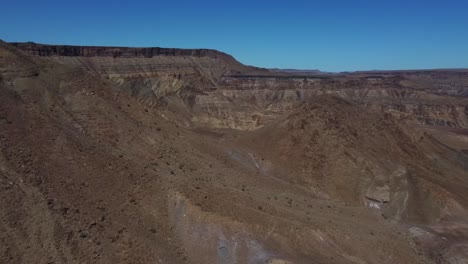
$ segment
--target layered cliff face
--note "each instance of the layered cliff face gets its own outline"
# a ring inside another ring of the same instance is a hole
[[[192,50],[182,49],[154,48],[97,47],[61,46],[44,45],[32,43],[11,43],[17,48],[30,55],[43,57],[58,63],[80,69],[103,78],[112,80],[116,86],[150,104],[157,104],[162,97],[178,94],[183,91],[196,93],[215,86],[222,75],[229,74],[242,74],[248,72],[263,73],[268,71],[242,65],[231,56],[224,53],[213,50],[196,49]]]
[[[378,111],[384,111],[414,118],[419,124],[436,127],[468,128],[467,114],[468,110],[468,71],[462,70],[363,72],[344,74],[330,74],[271,71],[242,65],[229,55],[211,50],[191,50],[152,48],[80,47],[68,46],[53,46],[30,43],[13,43],[16,47],[29,54],[44,57],[61,64],[75,66],[114,82],[117,87],[135,96],[149,105],[166,105],[176,102],[177,105],[168,108],[184,112],[184,123],[192,126],[222,128],[234,128],[244,130],[255,130],[293,108],[299,103],[323,94],[334,95],[360,103]]]
[[[298,103],[309,100],[319,95],[333,95],[357,102],[376,110],[408,115],[416,119],[422,124],[432,126],[467,128],[468,124],[466,113],[468,112],[468,100],[464,95],[465,90],[461,89],[454,91],[446,91],[447,94],[441,94],[439,90],[432,87],[418,88],[409,85],[405,76],[398,73],[392,75],[375,77],[354,75],[330,76],[294,77],[289,76],[277,77],[258,76],[254,77],[223,77],[219,84],[219,90],[212,94],[200,95],[200,101],[207,104],[206,109],[217,108],[215,97],[224,98],[235,105],[248,103],[260,109],[258,114],[250,117],[250,129],[254,129],[260,125],[268,123],[268,116],[263,120],[259,118],[266,110],[270,113],[284,114]],[[232,126],[236,126],[235,122],[231,122]]]

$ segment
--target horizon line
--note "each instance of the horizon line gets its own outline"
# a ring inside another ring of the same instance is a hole
[[[253,67],[270,70],[284,71],[309,72],[317,72],[317,74],[323,73],[328,74],[357,73],[384,72],[400,72],[423,71],[468,71],[468,67],[466,68],[460,68],[456,67],[452,68],[449,67],[445,68],[413,68],[391,69],[380,69],[358,70],[332,71],[324,71],[319,69],[307,68],[294,68],[288,67],[284,68],[278,67],[264,67],[253,65],[244,64],[240,61],[233,55],[227,52],[214,48],[186,48],[172,47],[150,46],[136,46],[104,45],[90,45],[68,44],[60,44],[40,43],[32,41],[7,41],[0,38],[0,41],[10,44],[31,44],[49,46],[56,46],[79,47],[109,48],[118,48],[141,49],[167,49],[190,50],[194,50],[213,51],[225,54],[230,56],[240,63],[246,66]]]

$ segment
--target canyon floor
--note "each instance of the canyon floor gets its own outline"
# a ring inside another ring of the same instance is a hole
[[[468,263],[468,70],[400,71],[341,73],[275,71],[243,65],[227,54],[211,50],[59,46],[30,43],[8,43],[0,41],[0,256],[2,263],[389,263]]]

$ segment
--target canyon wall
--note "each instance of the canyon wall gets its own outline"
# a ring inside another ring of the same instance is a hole
[[[468,70],[379,71],[332,74],[317,72],[298,72],[262,69],[243,65],[231,56],[214,50],[202,50],[150,48],[56,46],[30,43],[11,43],[29,55],[40,56],[65,65],[70,65],[113,81],[116,87],[131,94],[151,106],[159,106],[164,105],[175,111],[184,112],[185,123],[192,126],[210,126],[215,128],[256,129],[294,108],[300,103],[318,95],[329,94],[355,101],[378,111],[387,111],[403,117],[411,118],[423,125],[439,127],[458,128],[468,128]]]
[[[223,77],[219,83],[218,88],[215,92],[198,96],[198,105],[207,111],[200,111],[207,113],[206,118],[214,115],[208,110],[221,108],[226,109],[226,104],[230,104],[235,113],[236,106],[244,103],[255,107],[259,113],[251,117],[251,129],[269,122],[268,116],[275,116],[291,110],[300,102],[307,101],[316,96],[326,94],[333,95],[358,102],[378,111],[388,111],[399,115],[408,116],[416,119],[423,125],[463,128],[467,126],[468,99],[464,96],[464,90],[454,91],[444,91],[451,94],[443,94],[438,90],[434,90],[427,87],[417,88],[406,84],[408,78],[403,75],[396,74],[383,77],[374,77],[354,75],[320,76],[314,76],[296,77],[292,76],[274,77],[259,76],[251,77],[240,76],[232,77]],[[224,102],[219,103],[215,98],[224,98]],[[229,122],[224,125],[235,126],[235,122]]]

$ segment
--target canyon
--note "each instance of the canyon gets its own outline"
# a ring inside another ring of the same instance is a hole
[[[368,263],[468,263],[468,196],[468,69],[378,71],[337,73],[267,69],[244,65],[228,54],[213,50],[72,46],[0,42],[0,209],[0,257],[10,263]]]
[[[61,64],[74,66],[98,76],[111,80],[120,88],[150,105],[161,104],[160,100],[171,101],[168,97],[175,96],[174,100],[181,99],[183,104],[192,114],[187,121],[196,126],[208,126],[217,128],[256,129],[282,114],[286,113],[298,103],[323,94],[337,96],[354,101],[379,111],[395,112],[413,117],[422,125],[452,128],[468,128],[466,110],[468,90],[468,70],[456,70],[365,72],[329,74],[320,73],[302,74],[291,72],[272,71],[243,65],[227,54],[211,50],[185,50],[148,48],[144,49],[52,46],[20,43],[12,44],[33,56],[45,56]]]

